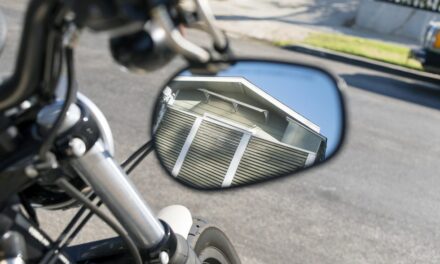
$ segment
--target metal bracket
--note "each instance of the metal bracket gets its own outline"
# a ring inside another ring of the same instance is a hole
[[[220,51],[224,51],[227,47],[228,43],[225,35],[215,24],[215,18],[209,4],[206,0],[195,0],[197,8],[197,12],[203,23],[202,26],[205,30],[213,39],[215,48],[219,49]]]
[[[181,12],[186,13],[188,8],[182,7],[186,4],[195,4],[195,8],[190,8],[196,11],[197,15],[193,15],[198,19],[190,19],[190,22],[186,22],[187,26],[200,29],[209,34],[213,41],[214,49],[208,51],[204,49],[184,38],[170,17],[169,12],[165,6],[158,6],[153,9],[152,12],[153,23],[159,25],[165,32],[167,42],[170,48],[174,50],[177,53],[182,55],[191,61],[199,63],[206,64],[211,60],[213,56],[219,56],[224,57],[231,54],[228,48],[228,41],[226,36],[215,24],[215,18],[207,0],[189,0],[180,2]],[[219,72],[219,68],[214,69],[211,65],[209,72]]]
[[[205,50],[196,45],[184,38],[176,27],[174,26],[165,6],[156,6],[152,11],[153,21],[163,28],[165,32],[166,36],[166,40],[171,49],[172,49],[177,53],[183,55],[185,58],[202,63],[207,63],[210,59],[210,54]]]

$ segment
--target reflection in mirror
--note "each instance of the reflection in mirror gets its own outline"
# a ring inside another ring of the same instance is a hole
[[[321,71],[303,66],[265,62],[239,62],[225,71],[221,72],[215,76],[194,76],[187,72],[182,73],[166,86],[158,103],[153,128],[158,156],[169,173],[178,180],[188,185],[204,189],[224,188],[272,179],[324,161],[336,150],[341,140],[343,125],[342,101],[335,81],[328,75]]]

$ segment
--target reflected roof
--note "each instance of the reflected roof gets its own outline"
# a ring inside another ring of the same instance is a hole
[[[179,89],[188,89],[201,88],[208,89],[213,92],[220,92],[240,93],[244,94],[249,98],[258,102],[268,107],[272,111],[278,112],[278,113],[301,123],[317,133],[320,133],[320,127],[271,96],[261,89],[242,77],[203,77],[182,76],[174,78],[172,87]],[[194,87],[194,82],[197,82],[198,87]]]

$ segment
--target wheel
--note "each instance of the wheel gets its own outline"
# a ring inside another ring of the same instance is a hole
[[[232,244],[224,232],[217,227],[208,223],[201,219],[195,218],[193,221],[193,225],[188,236],[188,241],[203,264],[240,264],[241,262]]]

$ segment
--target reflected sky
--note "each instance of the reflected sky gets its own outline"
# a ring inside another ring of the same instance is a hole
[[[339,143],[342,129],[342,122],[341,103],[333,82],[330,77],[317,70],[291,65],[262,62],[240,62],[224,71],[220,72],[217,76],[243,77],[245,78],[264,91],[290,108],[300,114],[320,127],[322,134],[327,137],[327,147],[326,156],[332,154]],[[187,71],[181,75],[190,75]]]

